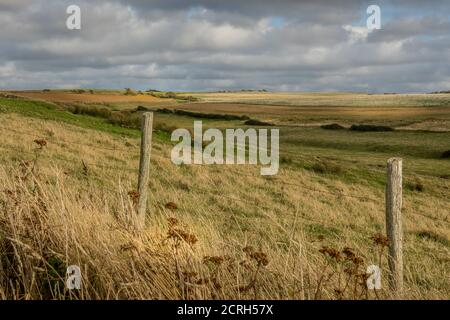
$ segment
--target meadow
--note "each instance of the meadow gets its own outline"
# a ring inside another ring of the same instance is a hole
[[[177,97],[194,96],[197,102],[152,96],[146,93],[129,96],[117,91],[98,91],[91,93],[52,92],[4,92],[0,94],[0,251],[0,298],[25,299],[391,299],[387,283],[384,192],[386,180],[386,160],[392,157],[402,157],[404,161],[404,192],[403,205],[405,280],[405,299],[450,299],[450,159],[443,156],[450,147],[450,94],[379,95],[346,93],[280,93],[258,92],[216,93],[178,93]],[[280,172],[274,177],[259,176],[259,167],[247,165],[224,166],[212,165],[174,166],[170,159],[170,131],[180,127],[191,128],[194,120],[202,119],[206,128],[248,128],[244,120],[226,119],[225,115],[240,115],[269,123],[280,130]],[[139,118],[143,110],[155,111],[155,116],[147,225],[141,233],[130,228],[129,221],[135,213],[135,196],[139,158]],[[65,270],[71,264],[80,265],[83,277],[82,291],[70,291],[65,288]],[[381,291],[366,290],[365,268],[372,263],[381,266],[383,278]],[[349,130],[354,123],[389,126],[394,131],[378,132]],[[329,131],[320,126],[333,123],[340,124],[342,129]],[[196,115],[161,112],[162,109],[191,111]]]

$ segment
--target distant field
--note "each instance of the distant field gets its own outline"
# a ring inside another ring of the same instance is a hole
[[[155,97],[148,94],[126,95],[119,91],[97,91],[92,94],[88,92],[82,94],[59,90],[49,92],[35,91],[25,91],[13,92],[18,96],[57,103],[67,103],[89,105],[106,105],[118,110],[131,109],[139,105],[155,109],[159,108],[180,109],[204,113],[210,113],[244,115],[278,125],[301,126],[319,125],[334,122],[347,126],[356,123],[382,124],[404,129],[413,130],[450,131],[450,94],[385,94],[379,95],[340,93],[272,93],[258,92],[236,93],[180,93],[179,97],[194,96],[200,100],[195,103],[187,103],[179,100]]]
[[[440,119],[440,126],[441,130],[450,130],[450,107],[363,107],[319,106],[315,107],[307,106],[293,106],[261,105],[237,103],[196,103],[192,104],[185,104],[172,107],[180,109],[208,113],[237,114],[241,114],[282,125],[300,125],[314,124],[318,125],[335,121],[345,124],[349,124],[357,122],[394,124],[394,126],[409,125],[418,122],[427,121],[422,125],[422,129],[434,127],[434,123],[430,123],[429,119]]]
[[[164,99],[145,94],[129,95],[124,95],[123,93],[111,91],[111,92],[96,93],[92,94],[88,92],[84,93],[75,93],[63,91],[53,91],[49,92],[37,91],[22,91],[13,93],[17,95],[28,98],[54,102],[77,103],[147,103],[151,104],[164,102],[168,102],[168,99]]]
[[[193,95],[199,98],[204,102],[216,102],[261,104],[282,105],[307,106],[331,106],[364,107],[408,107],[449,106],[450,100],[450,94],[372,94],[350,93],[305,93],[273,92],[246,92],[242,93],[239,92],[235,93],[185,93],[185,95]]]

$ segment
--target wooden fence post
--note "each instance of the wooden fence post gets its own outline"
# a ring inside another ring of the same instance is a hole
[[[150,166],[151,149],[152,141],[153,113],[151,112],[147,112],[143,114],[141,132],[141,139],[140,162],[139,170],[138,187],[139,198],[138,200],[137,221],[136,221],[138,229],[142,229],[145,224],[145,218],[147,205],[148,191],[148,185]]]
[[[398,158],[390,158],[387,163],[387,175],[386,198],[386,224],[387,234],[389,241],[389,255],[388,260],[390,272],[390,286],[397,298],[401,298],[403,287],[403,264],[402,247],[403,235],[401,214],[402,202],[402,159]]]

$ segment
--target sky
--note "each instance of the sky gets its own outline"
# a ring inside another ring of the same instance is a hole
[[[86,88],[105,88],[118,89],[129,87],[139,90],[204,91],[254,89],[265,89],[271,91],[341,91],[381,93],[386,92],[425,92],[450,90],[450,0],[384,0],[363,1],[357,0],[306,0],[302,1],[246,0],[200,0],[194,1],[156,0],[152,1],[124,0],[0,0],[0,89]],[[81,10],[81,30],[69,30],[66,26],[67,15],[66,10],[69,5],[78,5]],[[368,5],[378,5],[381,10],[381,30],[369,30],[366,25]]]

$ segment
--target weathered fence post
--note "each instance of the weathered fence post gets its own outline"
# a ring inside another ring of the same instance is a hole
[[[403,235],[401,214],[402,204],[402,159],[398,158],[390,158],[387,163],[387,175],[386,198],[386,223],[387,235],[389,239],[389,255],[388,260],[390,272],[390,286],[397,298],[401,298],[403,287],[403,264],[402,247]]]
[[[151,149],[152,141],[153,113],[151,112],[147,112],[143,114],[141,132],[142,130],[141,137],[140,164],[139,168],[138,189],[139,197],[138,201],[137,224],[138,229],[142,229],[145,224],[145,218],[147,205],[148,189],[148,185],[150,166]]]

